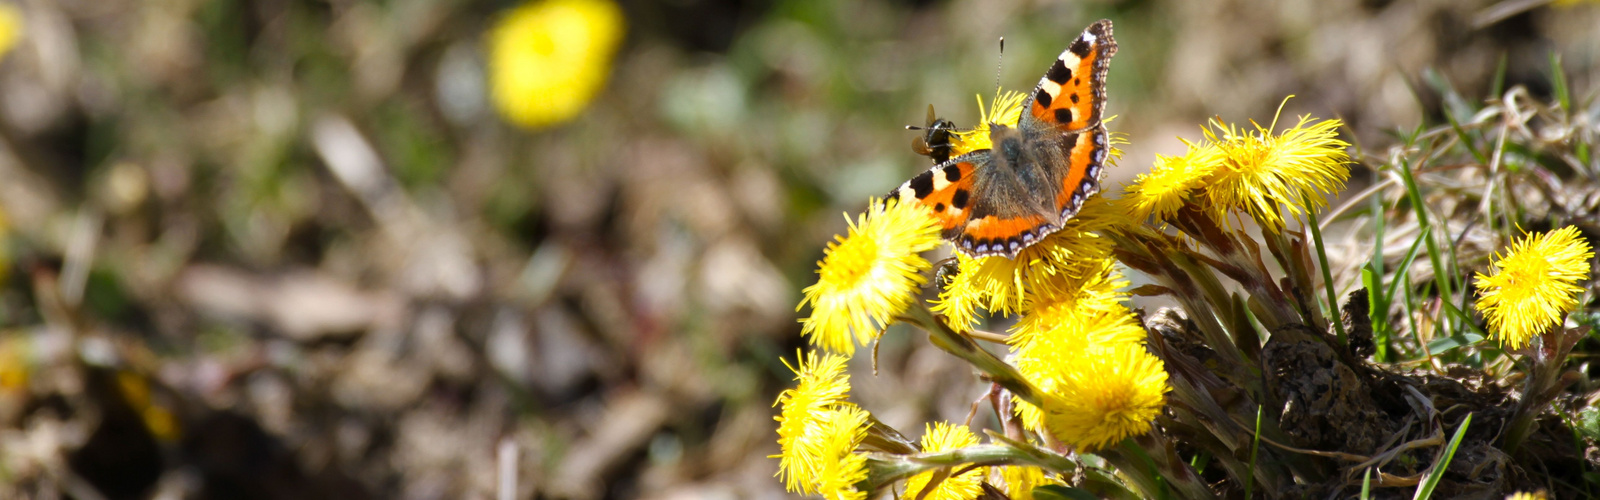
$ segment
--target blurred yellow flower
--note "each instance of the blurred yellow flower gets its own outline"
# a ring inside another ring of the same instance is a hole
[[[181,437],[176,417],[153,398],[149,381],[143,376],[129,370],[118,370],[115,375],[118,387],[129,406],[139,413],[151,434],[165,442],[174,442]]]
[[[28,348],[26,338],[13,332],[0,332],[0,394],[10,391],[16,392],[26,390],[29,378],[29,362],[27,354]]]
[[[1126,213],[1103,197],[1095,196],[1087,201],[1079,214],[1065,222],[1061,229],[1033,245],[1023,249],[1015,259],[996,256],[975,258],[957,253],[959,272],[946,284],[932,309],[948,317],[952,326],[962,330],[970,328],[978,322],[977,308],[982,308],[993,314],[1011,314],[1025,311],[1024,305],[1031,301],[1051,301],[1053,297],[1073,294],[1086,282],[1102,274],[1109,263],[1113,242],[1097,233],[1132,223]]]
[[[22,36],[24,29],[23,17],[20,10],[14,5],[10,3],[0,3],[0,59],[8,54]]]
[[[625,21],[621,9],[610,0],[540,0],[517,7],[504,14],[487,34],[489,81],[492,100],[502,115],[513,124],[528,128],[539,128],[567,121],[579,114],[604,85],[610,71],[613,56],[624,35]]]
[[[977,467],[958,475],[949,476],[927,493],[922,492],[937,471],[931,471],[920,473],[908,479],[901,499],[952,500],[972,500],[982,493],[981,483],[986,471],[983,467]],[[940,452],[977,445],[980,441],[966,426],[954,425],[947,422],[926,425],[921,444],[922,452]]]
[[[804,289],[804,296],[797,310],[811,304],[811,315],[803,320],[802,335],[809,337],[812,344],[836,352],[853,355],[858,340],[863,343],[870,342],[886,324],[911,305],[916,298],[918,286],[926,282],[925,272],[932,266],[920,253],[934,248],[941,242],[939,222],[920,204],[886,202],[874,199],[858,222],[850,222],[848,235],[830,243],[819,266],[820,281]]]
[[[0,284],[4,284],[8,277],[10,268],[10,256],[7,249],[10,246],[8,242],[10,232],[9,221],[4,210],[0,210]]]
[[[1081,452],[1091,452],[1119,442],[1127,437],[1146,433],[1164,406],[1168,377],[1161,360],[1150,354],[1141,343],[1119,343],[1091,349],[1076,359],[1063,374],[1059,390],[1045,394],[1045,426],[1057,439],[1074,446]]]
[[[1012,127],[1016,127],[1020,119],[1025,94],[1014,91],[999,91],[986,111],[980,95],[977,99],[981,118],[978,125],[973,129],[953,132],[951,140],[952,157],[978,150],[993,148],[989,132],[991,123]]]
[[[784,477],[787,491],[792,492],[816,493],[815,485],[819,466],[809,450],[804,449],[803,438],[808,432],[816,432],[813,428],[835,408],[855,406],[846,401],[850,388],[846,367],[847,357],[837,355],[812,353],[799,355],[799,368],[785,363],[796,375],[797,387],[781,392],[774,405],[782,408],[775,420],[779,422],[778,432],[781,454],[771,458],[780,458],[779,475]]]
[[[1477,273],[1475,282],[1479,296],[1474,306],[1487,320],[1490,334],[1506,346],[1515,349],[1526,345],[1532,337],[1541,333],[1561,321],[1563,316],[1574,309],[1583,290],[1577,283],[1587,278],[1591,269],[1590,261],[1594,255],[1591,245],[1581,238],[1576,227],[1569,226],[1548,233],[1527,235],[1515,242],[1506,256],[1491,263],[1492,275]]]
[[[1534,492],[1517,492],[1507,496],[1505,500],[1544,500],[1548,499],[1546,490],[1539,490]]]
[[[1208,203],[1203,204],[1218,221],[1226,221],[1227,211],[1238,209],[1247,212],[1266,230],[1279,231],[1285,226],[1279,207],[1297,216],[1325,205],[1324,194],[1341,190],[1348,175],[1349,156],[1344,150],[1349,144],[1337,138],[1337,129],[1343,122],[1334,119],[1311,123],[1310,116],[1302,116],[1298,124],[1278,135],[1258,125],[1251,131],[1215,120],[1205,131],[1206,140],[1220,150],[1221,163],[1206,182]]]
[[[1136,175],[1133,184],[1126,186],[1122,203],[1126,205],[1132,218],[1137,221],[1145,221],[1153,215],[1157,220],[1166,221],[1191,198],[1191,193],[1205,186],[1205,179],[1215,171],[1222,159],[1221,150],[1212,144],[1196,144],[1184,141],[1188,148],[1183,156],[1171,156],[1157,155],[1157,160],[1149,173]]]

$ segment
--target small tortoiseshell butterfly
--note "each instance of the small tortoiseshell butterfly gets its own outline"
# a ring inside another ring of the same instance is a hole
[[[930,207],[943,226],[942,236],[967,255],[1015,257],[1020,251],[1059,229],[1064,222],[1075,216],[1089,197],[1098,193],[1109,148],[1108,135],[1101,121],[1105,100],[1105,81],[1110,59],[1117,51],[1110,20],[1101,20],[1087,27],[1052,64],[1024,104],[1016,128],[992,123],[988,126],[993,149],[977,150],[945,161],[911,179],[885,197],[904,203],[915,201]],[[941,129],[932,120],[923,141],[930,144]]]

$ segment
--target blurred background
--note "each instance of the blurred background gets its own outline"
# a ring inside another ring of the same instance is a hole
[[[1600,3],[1526,1],[1045,1],[637,0],[446,1],[412,0],[25,0],[0,6],[0,498],[34,498],[780,498],[772,402],[792,377],[782,361],[802,347],[795,305],[842,218],[929,165],[909,148],[929,104],[959,125],[973,125],[995,86],[999,37],[1006,39],[1000,86],[1026,92],[1070,40],[1094,19],[1111,18],[1120,47],[1109,75],[1111,129],[1129,135],[1111,192],[1161,154],[1177,154],[1209,116],[1267,124],[1286,95],[1285,114],[1344,118],[1350,141],[1382,152],[1397,131],[1440,121],[1446,83],[1468,99],[1484,98],[1502,67],[1505,83],[1548,97],[1552,57],[1560,57],[1578,99],[1593,99],[1600,74]],[[856,360],[854,400],[914,438],[925,420],[963,418],[986,387],[961,363],[897,326],[882,340],[875,376],[866,355]]]

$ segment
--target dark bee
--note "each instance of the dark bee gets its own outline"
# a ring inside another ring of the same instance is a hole
[[[930,157],[934,164],[944,163],[951,157],[952,147],[950,140],[955,127],[953,122],[936,116],[933,106],[930,104],[927,111],[926,126],[920,128],[907,126],[908,129],[925,131],[922,136],[914,138],[912,146],[913,151],[917,154]]]

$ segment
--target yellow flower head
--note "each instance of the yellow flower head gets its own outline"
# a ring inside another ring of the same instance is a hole
[[[1059,390],[1046,395],[1044,424],[1060,441],[1073,445],[1081,452],[1091,452],[1119,442],[1125,438],[1147,432],[1165,404],[1165,394],[1169,388],[1163,363],[1138,343],[1119,343],[1094,349],[1077,358],[1063,375]]]
[[[925,494],[922,493],[935,473],[931,471],[920,473],[908,479],[902,499],[923,498],[927,500],[972,500],[982,493],[980,484],[986,472],[980,466],[956,476],[947,477],[931,491]],[[966,426],[954,425],[947,422],[940,422],[936,424],[928,424],[921,440],[922,452],[940,452],[977,445],[980,441]]]
[[[919,204],[902,204],[872,200],[868,211],[860,216],[859,224],[852,222],[847,235],[830,244],[819,266],[820,281],[804,290],[804,297],[797,310],[810,303],[812,314],[803,321],[802,335],[809,336],[812,344],[840,353],[853,354],[857,341],[867,343],[896,315],[904,311],[915,300],[918,286],[926,281],[924,274],[932,265],[919,254],[937,246],[940,241],[938,222]]]
[[[1532,337],[1560,322],[1563,316],[1578,306],[1578,295],[1584,290],[1576,284],[1587,278],[1591,268],[1590,261],[1594,255],[1590,245],[1580,237],[1577,228],[1570,226],[1547,233],[1528,235],[1514,243],[1507,255],[1492,262],[1491,267],[1496,268],[1491,275],[1475,274],[1479,297],[1474,306],[1487,320],[1490,334],[1512,350],[1526,345]]]
[[[24,26],[22,14],[16,6],[10,3],[0,3],[0,57],[4,57],[15,45],[22,35]]]
[[[856,451],[867,435],[868,413],[854,406],[842,406],[822,413],[816,422],[800,440],[800,447],[815,464],[816,475],[813,492],[831,500],[866,500],[867,492],[858,491],[855,486],[868,478],[866,455]]]
[[[1148,335],[1129,309],[1121,302],[1126,296],[1114,289],[1125,283],[1120,276],[1109,276],[1090,287],[1078,298],[1036,306],[1012,328],[1008,340],[1012,347],[1013,360],[1020,373],[1044,393],[1059,393],[1065,385],[1071,383],[1069,375],[1079,368],[1082,359],[1090,353],[1116,345],[1141,345]],[[1014,397],[1018,416],[1027,428],[1039,431],[1045,425],[1044,416],[1038,407]]]
[[[1097,233],[1132,223],[1125,212],[1103,197],[1095,196],[1089,199],[1078,214],[1064,223],[1061,229],[1021,251],[1015,259],[996,256],[974,258],[957,254],[959,272],[944,287],[933,310],[949,317],[952,327],[969,328],[978,322],[978,307],[997,314],[1025,313],[1024,304],[1032,300],[1049,301],[1053,297],[1076,293],[1088,281],[1102,275],[1109,265],[1113,242]]]
[[[626,29],[622,10],[610,0],[540,0],[517,7],[504,14],[487,34],[488,64],[491,98],[501,114],[512,123],[527,128],[539,128],[567,121],[579,114],[603,86],[609,73],[612,59]]]
[[[1184,155],[1172,157],[1159,155],[1149,174],[1138,174],[1132,184],[1125,187],[1123,201],[1134,220],[1143,221],[1154,215],[1157,220],[1167,220],[1190,199],[1193,192],[1205,185],[1205,179],[1211,175],[1222,162],[1221,150],[1213,144],[1196,144],[1185,141],[1188,149]]]
[[[1302,115],[1298,124],[1280,134],[1258,126],[1252,131],[1216,121],[1205,132],[1206,139],[1219,149],[1223,161],[1206,182],[1209,212],[1219,221],[1226,221],[1227,212],[1236,209],[1246,211],[1266,230],[1279,231],[1285,226],[1279,207],[1297,216],[1325,205],[1324,194],[1341,190],[1348,175],[1349,156],[1344,150],[1349,144],[1338,139],[1336,130],[1343,124],[1337,118],[1309,124],[1311,117]]]
[[[836,408],[855,406],[846,401],[850,388],[846,367],[847,357],[836,355],[811,352],[809,356],[801,354],[798,368],[784,362],[796,375],[797,387],[782,392],[775,403],[782,411],[775,418],[779,423],[778,432],[781,449],[779,475],[784,477],[787,491],[814,493],[819,464],[809,450],[804,447],[804,437]]]
[[[1539,490],[1534,492],[1517,492],[1507,496],[1505,500],[1545,500],[1548,498],[1546,490]]]
[[[981,118],[978,126],[973,129],[953,132],[951,140],[952,157],[983,149],[991,149],[990,124],[997,124],[1015,128],[1020,119],[1025,94],[1014,91],[999,91],[986,112],[980,95],[978,102]]]

